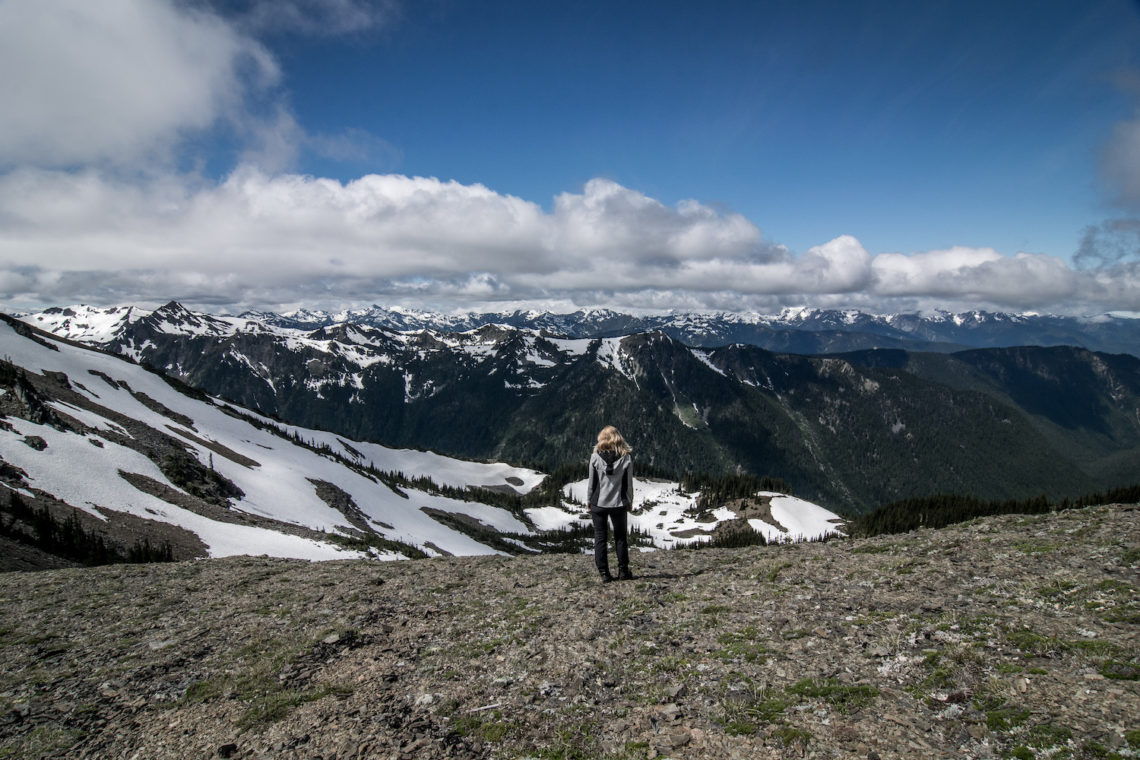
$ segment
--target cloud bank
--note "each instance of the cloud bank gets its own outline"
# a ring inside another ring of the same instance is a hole
[[[653,308],[749,308],[786,303],[981,304],[1010,309],[1140,310],[1140,279],[1134,265],[1118,260],[1081,270],[1053,257],[1023,253],[1008,257],[988,249],[957,248],[909,255],[867,252],[855,237],[841,236],[798,255],[766,241],[751,220],[688,200],[672,207],[609,180],[593,179],[578,193],[561,193],[549,212],[533,202],[476,185],[397,175],[369,175],[348,183],[294,174],[269,174],[246,165],[215,185],[174,177],[118,181],[95,171],[20,169],[0,177],[0,295],[9,302],[181,299],[230,307],[416,299],[436,306],[553,300]]]
[[[961,247],[920,253],[870,252],[848,234],[796,253],[765,239],[754,221],[691,199],[669,205],[611,180],[595,179],[542,205],[477,184],[377,173],[345,182],[288,171],[298,151],[315,150],[329,155],[397,151],[378,137],[351,130],[339,135],[309,135],[289,107],[279,64],[258,36],[356,34],[382,28],[400,13],[396,3],[335,0],[228,3],[220,13],[207,3],[130,0],[5,0],[0,3],[0,70],[17,73],[0,81],[0,303],[16,309],[64,303],[160,302],[173,298],[194,305],[223,309],[351,306],[379,301],[458,309],[521,304],[652,309],[776,309],[785,305],[849,306],[875,310],[941,307],[1083,312],[1140,311],[1140,269],[1135,256],[1136,230],[1128,219],[1089,228],[1074,267],[1056,257]],[[1140,162],[1134,122],[1121,123],[1108,148],[1106,176],[1123,202],[1132,202]],[[239,163],[225,177],[215,180],[187,167],[195,142],[222,129],[239,143]]]

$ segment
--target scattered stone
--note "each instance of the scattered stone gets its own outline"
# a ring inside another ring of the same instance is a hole
[[[444,558],[382,565],[362,562],[317,563],[246,557],[144,566],[118,566],[0,574],[4,661],[0,676],[0,757],[43,758],[429,758],[576,757],[769,758],[798,757],[1008,757],[1032,735],[1041,757],[1079,753],[1064,733],[1121,750],[1140,713],[1135,622],[1138,611],[1140,512],[1116,506],[1043,515],[988,518],[940,530],[851,542],[635,554],[636,581],[598,591],[590,556]]]

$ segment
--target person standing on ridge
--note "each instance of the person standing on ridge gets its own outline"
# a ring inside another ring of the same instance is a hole
[[[627,513],[632,510],[633,501],[632,450],[615,427],[607,425],[598,433],[596,445],[590,459],[587,501],[594,528],[594,554],[595,564],[604,584],[615,580],[609,570],[607,549],[608,539],[608,521],[612,524],[618,564],[618,580],[628,580],[633,578],[629,568]]]

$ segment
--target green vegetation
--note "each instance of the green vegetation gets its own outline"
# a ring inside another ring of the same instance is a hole
[[[787,709],[818,699],[844,715],[848,715],[870,705],[879,693],[876,688],[866,685],[844,684],[834,679],[807,678],[780,691],[768,686],[760,690],[726,695],[718,721],[728,733],[735,735],[751,735],[765,726],[773,726],[773,732],[786,746],[805,745],[810,741],[811,735],[786,723],[783,716]]]
[[[752,497],[759,491],[771,491],[788,494],[792,493],[791,485],[782,479],[770,477],[760,477],[750,474],[735,474],[715,476],[701,473],[686,472],[680,480],[680,490],[686,493],[700,492],[695,511],[700,512],[718,507],[732,500]]]
[[[1029,711],[1022,709],[1002,707],[986,712],[986,726],[992,731],[1007,731],[1024,723],[1029,717]]]
[[[786,747],[805,747],[810,741],[812,737],[810,733],[805,730],[785,725],[777,727],[774,732],[774,736]]]
[[[778,577],[783,570],[793,567],[793,563],[780,563],[771,569],[765,576],[768,583],[775,583]]]
[[[1028,541],[1020,541],[1013,544],[1014,548],[1025,554],[1031,554],[1050,553],[1055,551],[1059,548],[1058,544],[1050,542],[1030,540]]]
[[[701,614],[712,615],[716,615],[727,612],[731,612],[732,608],[726,605],[709,605],[700,610]]]
[[[868,705],[878,696],[878,690],[872,686],[844,684],[834,679],[816,679],[811,678],[802,680],[787,689],[788,693],[800,696],[806,699],[820,699],[836,708],[840,713],[847,715]]]
[[[13,746],[0,743],[0,760],[21,760],[26,757],[43,757],[66,756],[66,751],[84,736],[80,731],[53,726],[39,726],[28,735],[22,738],[21,742]]]
[[[1134,662],[1125,662],[1114,660],[1108,660],[1099,667],[1099,672],[1107,678],[1115,680],[1126,680],[1133,681],[1140,680],[1140,663]]]
[[[937,528],[985,516],[1009,514],[1042,514],[1057,510],[1063,510],[1107,503],[1140,503],[1140,484],[1101,492],[1092,493],[1076,500],[1067,499],[1052,505],[1045,496],[1022,500],[988,501],[972,497],[948,494],[899,500],[884,505],[852,521],[849,525],[851,537],[867,537],[884,534],[902,533],[921,528]],[[1056,545],[1033,542],[1024,542],[1016,548],[1027,553],[1055,550]]]
[[[8,491],[7,506],[0,511],[0,536],[37,548],[50,554],[90,566],[124,563],[168,562],[173,560],[173,549],[168,541],[154,547],[147,538],[137,540],[131,547],[124,549],[108,541],[94,530],[85,530],[74,510],[63,520],[56,518],[46,506],[34,509],[27,504],[22,496],[14,491]]]
[[[749,626],[737,632],[720,634],[717,641],[725,647],[721,650],[713,651],[713,656],[723,660],[753,663],[764,662],[769,650],[758,641],[759,634],[755,626]]]
[[[250,706],[235,724],[241,729],[256,729],[279,721],[285,718],[294,707],[330,696],[344,697],[352,693],[350,688],[325,684],[309,689],[285,689],[263,688],[257,691],[250,701]]]
[[[871,544],[858,547],[852,550],[852,553],[859,554],[879,554],[892,552],[894,548],[891,544],[884,543],[880,544]]]
[[[1049,757],[1072,757],[1066,748],[1073,739],[1073,732],[1066,727],[1047,724],[1037,724],[1019,733],[1019,743],[1004,753],[1002,757],[1032,760],[1037,757],[1039,751],[1047,751]],[[1093,743],[1095,749],[1086,743],[1086,752],[1095,757],[1114,757],[1102,747]]]
[[[310,653],[320,649],[326,631],[314,642],[302,643],[293,637],[265,637],[247,644],[235,652],[236,661],[221,674],[191,684],[177,704],[193,704],[235,699],[247,706],[235,723],[241,728],[259,730],[286,717],[294,707],[330,696],[343,697],[352,693],[351,688],[337,684],[294,682],[278,677],[285,668],[297,663]],[[341,640],[349,642],[358,640],[358,635],[353,629],[340,633]]]
[[[452,719],[451,725],[459,734],[486,742],[496,743],[500,742],[510,734],[516,727],[514,723],[504,720],[501,710],[494,710],[476,713],[469,713]]]
[[[734,695],[724,701],[722,714],[719,721],[730,735],[748,735],[756,733],[760,726],[781,722],[785,710],[795,702],[779,691],[767,687],[760,691]]]
[[[560,728],[556,730],[550,744],[539,748],[534,756],[540,760],[592,760],[598,756],[596,745],[597,741],[592,732],[595,728],[594,722],[586,721],[573,728]]]
[[[1005,631],[1005,639],[1012,646],[1031,656],[1040,657],[1048,657],[1063,652],[1069,648],[1065,641],[1052,637],[1045,636],[1028,629],[1013,629]]]
[[[708,540],[694,543],[686,547],[692,549],[729,548],[741,548],[751,546],[764,546],[767,542],[763,535],[750,526],[746,525],[733,530],[728,530],[716,533]]]

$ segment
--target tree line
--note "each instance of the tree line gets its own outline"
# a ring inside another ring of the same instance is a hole
[[[1088,494],[1075,500],[1067,498],[1058,503],[1053,503],[1044,495],[1022,500],[984,500],[973,497],[950,494],[911,498],[891,502],[855,519],[848,524],[851,537],[867,537],[884,534],[901,533],[921,528],[938,528],[980,517],[1010,514],[1037,514],[1109,503],[1140,503],[1140,484]]]
[[[698,511],[719,507],[732,500],[752,497],[759,491],[771,491],[786,494],[792,494],[791,484],[781,478],[765,476],[761,477],[748,473],[720,475],[686,472],[680,480],[680,491],[687,493],[700,492],[696,505]]]
[[[124,563],[169,562],[174,560],[172,546],[168,540],[154,546],[148,538],[139,539],[129,548],[122,548],[106,540],[97,531],[84,529],[74,511],[63,519],[56,518],[45,505],[37,509],[28,505],[18,493],[11,491],[0,524],[0,535],[16,542],[34,547],[52,555],[90,566]]]

